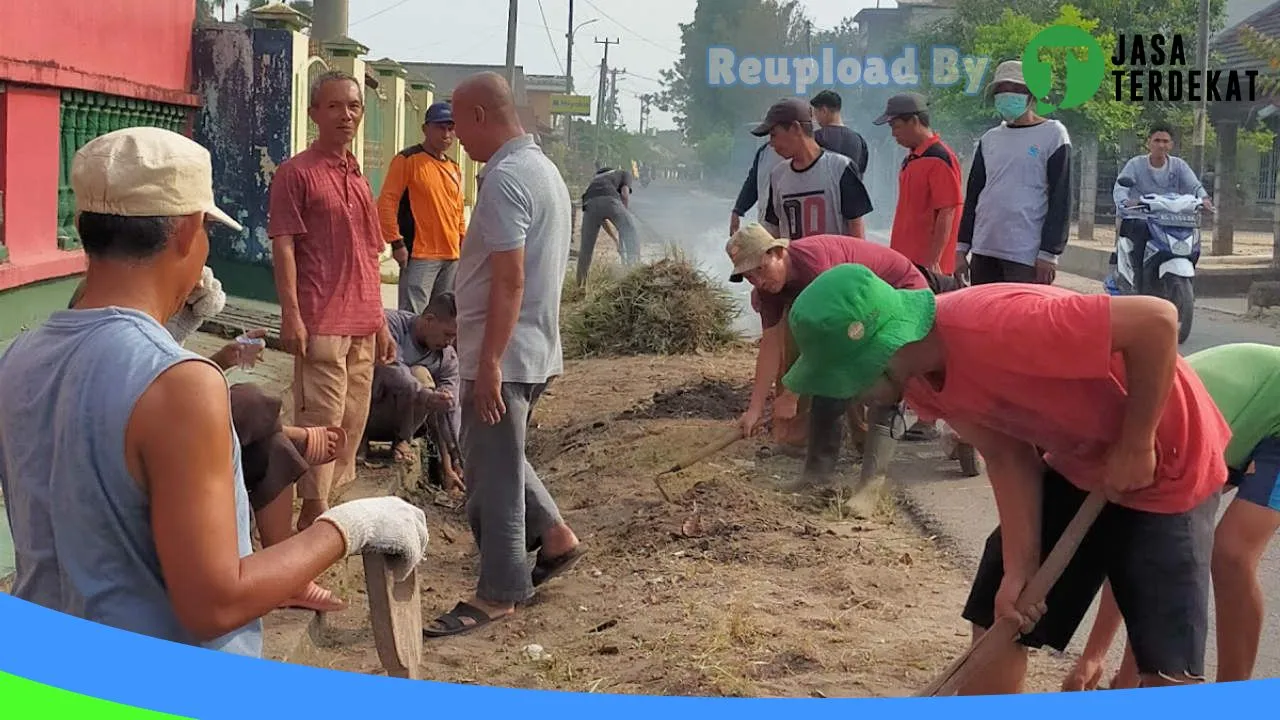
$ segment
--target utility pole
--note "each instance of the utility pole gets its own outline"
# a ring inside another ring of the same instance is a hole
[[[574,37],[574,0],[568,0],[568,21],[566,37],[567,41],[566,66],[566,94],[574,94],[574,82],[572,68]],[[572,151],[572,130],[575,116],[571,114],[565,114],[565,138],[566,146]]]
[[[1193,166],[1198,176],[1203,177],[1205,170],[1205,165],[1207,126],[1207,92],[1202,92],[1200,102],[1195,114],[1196,125],[1193,138]],[[1198,55],[1202,78],[1208,78],[1209,12],[1209,0],[1200,0],[1199,5],[1198,30]],[[1213,188],[1205,188],[1209,193],[1213,193]]]
[[[599,168],[599,161],[602,126],[604,121],[606,84],[608,75],[608,58],[609,46],[620,44],[620,40],[610,40],[606,37],[603,41],[597,38],[594,43],[604,45],[604,52],[601,62],[597,103],[596,122],[595,165]]]
[[[811,56],[813,52],[812,45],[812,22],[806,19],[805,23],[806,53]]]
[[[507,79],[513,93],[516,85],[515,72],[516,37],[518,18],[518,0],[509,0],[509,11],[507,31],[506,68]]]
[[[649,106],[652,96],[646,93],[640,97],[641,107],[639,133],[643,136],[645,132],[646,122],[649,110]]]
[[[574,0],[568,0],[568,30],[566,34],[567,42],[566,67],[567,83],[566,92],[572,94],[574,89],[573,84],[572,62],[573,58],[574,18]]]
[[[628,72],[624,69],[612,69],[608,111],[610,127],[615,127],[618,119],[616,113],[618,108],[617,97],[617,78],[620,73],[624,75]]]

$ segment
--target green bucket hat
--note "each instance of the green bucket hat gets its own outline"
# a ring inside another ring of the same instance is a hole
[[[935,315],[935,296],[931,290],[896,290],[863,265],[842,264],[821,273],[794,301],[788,319],[790,330],[801,355],[783,378],[784,385],[795,394],[842,399],[854,398],[868,390],[885,371],[892,356],[903,346],[923,339],[933,326]]]

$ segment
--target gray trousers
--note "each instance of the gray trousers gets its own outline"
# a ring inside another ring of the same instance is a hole
[[[533,596],[531,553],[539,545],[545,532],[564,523],[555,502],[525,456],[526,435],[533,408],[547,384],[502,383],[501,390],[506,411],[497,425],[487,425],[474,409],[474,382],[463,380],[461,389],[462,421],[461,451],[467,472],[466,489],[466,509],[470,526],[480,554],[480,568],[476,593],[481,599],[495,603],[519,603]]]
[[[371,392],[370,410],[365,432],[365,439],[376,442],[407,442],[422,434],[425,428],[428,411],[424,389],[405,364],[396,363],[391,365],[375,364]]]
[[[411,258],[401,272],[399,279],[398,305],[400,310],[420,314],[431,300],[443,293],[453,291],[457,260],[435,260]]]
[[[629,266],[639,262],[640,257],[638,232],[631,214],[619,198],[592,198],[583,205],[582,232],[578,256],[577,282],[580,286],[585,285],[593,257],[594,247],[605,220],[609,219],[618,230],[620,243],[620,252],[624,266]]]

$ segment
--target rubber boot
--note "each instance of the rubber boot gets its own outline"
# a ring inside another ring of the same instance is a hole
[[[801,486],[829,487],[836,470],[843,440],[846,401],[813,396],[810,411],[810,430],[804,469],[801,478]]]
[[[896,451],[897,441],[894,437],[893,426],[897,413],[897,406],[872,407],[868,413],[868,426],[866,451],[863,456],[859,477],[845,508],[856,517],[865,519],[874,515],[885,481],[885,473]]]

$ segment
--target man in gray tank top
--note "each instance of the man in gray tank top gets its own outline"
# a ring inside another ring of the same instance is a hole
[[[864,217],[874,210],[858,170],[849,157],[824,150],[815,140],[812,109],[806,101],[798,98],[784,98],[770,108],[763,122],[751,132],[758,136],[769,136],[771,145],[786,162],[777,163],[770,172],[767,200],[762,225],[776,237],[782,237],[792,241],[815,235],[834,234],[866,238]]]
[[[258,554],[251,551],[248,495],[244,485],[226,378],[214,363],[180,347],[165,328],[199,282],[209,251],[205,223],[214,220],[242,233],[242,227],[214,205],[209,152],[184,136],[156,128],[130,128],[95,138],[75,155],[71,176],[79,230],[88,261],[84,290],[73,309],[55,312],[45,324],[18,337],[0,359],[0,483],[16,549],[14,597],[112,627],[165,640],[250,656],[262,656],[261,617],[303,589],[313,578],[345,555],[371,551],[388,555],[402,578],[423,558],[428,535],[423,512],[394,497],[363,500],[334,507],[310,528]]]

